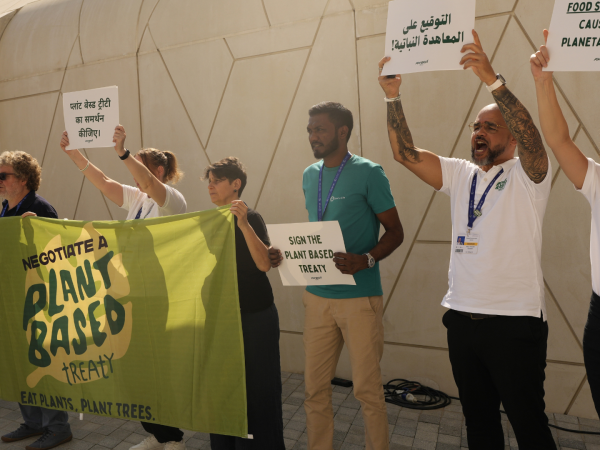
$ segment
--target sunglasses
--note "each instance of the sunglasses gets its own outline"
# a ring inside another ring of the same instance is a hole
[[[16,175],[17,174],[13,173],[0,172],[0,181],[5,181],[9,175],[10,177],[11,175],[16,177]]]

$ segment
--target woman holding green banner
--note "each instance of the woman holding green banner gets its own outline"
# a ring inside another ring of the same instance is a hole
[[[126,136],[125,129],[120,125],[115,128],[113,140],[117,154],[133,176],[136,187],[124,185],[108,177],[77,150],[65,150],[69,143],[68,133],[64,131],[60,144],[61,148],[71,159],[88,180],[104,194],[104,196],[122,208],[128,210],[127,220],[159,217],[185,213],[187,208],[186,201],[181,193],[166,183],[175,183],[184,175],[178,168],[177,157],[171,152],[149,148],[140,150],[134,157],[129,157],[131,152],[124,147]],[[179,428],[141,421],[145,431],[152,434],[129,450],[185,450],[185,444],[183,440],[183,433]]]
[[[271,266],[268,251],[270,243],[265,223],[259,213],[249,208],[240,198],[247,181],[247,174],[241,162],[236,157],[228,157],[207,167],[204,178],[209,181],[208,189],[213,205],[222,206],[230,204],[236,225],[235,230],[237,272],[245,357],[248,426],[249,439],[214,434],[210,436],[212,450],[284,450],[282,407],[281,399],[282,391],[279,346],[279,320],[270,283],[266,275]]]

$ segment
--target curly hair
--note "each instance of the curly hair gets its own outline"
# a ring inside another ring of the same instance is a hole
[[[153,148],[146,148],[141,150],[137,153],[141,158],[145,166],[155,170],[159,167],[164,167],[164,182],[167,183],[175,184],[183,178],[183,172],[179,170],[177,159],[174,153],[167,151],[163,151]]]
[[[226,178],[230,183],[239,178],[241,182],[241,186],[238,192],[238,196],[241,197],[243,191],[247,183],[247,175],[245,167],[237,157],[227,157],[206,167],[204,174],[203,180],[207,180],[211,172],[215,178],[220,179]]]
[[[27,188],[31,191],[37,191],[40,186],[42,169],[36,158],[23,151],[5,151],[0,156],[0,166],[4,165],[12,167],[18,180],[27,180]]]

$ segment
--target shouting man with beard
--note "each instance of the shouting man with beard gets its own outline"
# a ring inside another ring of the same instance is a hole
[[[505,448],[499,409],[501,402],[513,428],[520,449],[557,449],[545,416],[544,387],[548,330],[541,263],[542,223],[551,187],[550,163],[540,135],[527,110],[506,86],[503,76],[495,74],[474,30],[474,43],[463,46],[461,63],[464,69],[471,69],[487,87],[496,102],[480,111],[471,127],[472,161],[440,157],[414,145],[400,100],[401,76],[390,78],[380,76],[379,81],[386,95],[389,136],[395,159],[435,189],[450,196],[453,232],[449,274],[449,289],[441,303],[448,309],[443,318],[447,333],[450,360],[466,421],[469,449],[501,450]],[[379,61],[380,72],[389,57]],[[516,147],[520,158],[514,157]]]
[[[340,103],[326,102],[312,107],[309,111],[308,136],[314,155],[320,161],[310,166],[304,171],[303,184],[306,208],[311,222],[324,220],[338,221],[341,228],[347,253],[335,253],[334,261],[338,270],[345,274],[353,275],[356,285],[308,286],[302,298],[305,308],[304,344],[305,352],[305,401],[308,447],[312,450],[329,450],[333,448],[334,428],[331,381],[334,377],[341,350],[345,342],[350,354],[355,397],[360,401],[364,420],[367,450],[388,450],[388,422],[380,366],[384,343],[383,328],[383,295],[378,262],[392,253],[403,242],[403,231],[388,180],[381,166],[349,152],[347,145],[353,126],[353,114]],[[278,249],[270,249],[272,266],[277,267],[282,259]],[[379,239],[380,223],[386,232]]]

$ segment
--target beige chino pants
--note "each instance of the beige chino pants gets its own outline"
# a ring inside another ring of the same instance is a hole
[[[307,429],[309,450],[332,450],[334,429],[331,381],[334,377],[336,368],[342,348],[345,342],[350,355],[355,396],[361,403],[366,435],[366,450],[388,450],[388,421],[381,375],[380,362],[383,352],[383,296],[364,297],[347,299],[329,299],[320,297],[305,291],[303,297],[305,311],[304,344],[306,357],[305,376],[305,407],[307,418]]]

